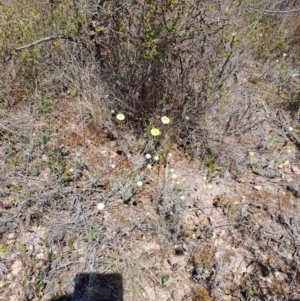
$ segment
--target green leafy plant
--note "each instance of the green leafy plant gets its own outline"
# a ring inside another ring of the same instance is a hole
[[[36,280],[33,284],[33,287],[35,292],[39,292],[44,286],[44,285],[43,281],[39,280],[37,282]]]
[[[204,156],[204,162],[207,166],[208,167],[211,174],[213,175],[217,172],[218,172],[222,169],[221,166],[219,166],[214,155],[210,152]]]
[[[17,245],[17,249],[25,253],[28,251],[28,250],[25,244],[24,244],[20,242],[18,242]]]
[[[231,201],[229,201],[226,205],[224,209],[224,213],[228,215],[229,215],[233,208],[233,202]]]
[[[50,101],[47,97],[44,90],[44,88],[42,85],[39,87],[39,91],[40,93],[37,98],[38,98],[38,108],[41,113],[49,120],[52,109]]]
[[[180,266],[176,263],[172,263],[171,260],[167,260],[167,261],[170,266],[172,271],[175,272],[179,269]]]
[[[74,248],[75,250],[74,245],[72,240],[69,240],[67,243],[67,245],[70,250],[74,250]]]
[[[166,286],[166,284],[169,280],[169,275],[164,275],[161,279],[161,281],[157,283],[157,287],[158,286],[162,288],[165,288]]]
[[[87,242],[89,243],[93,242],[93,241],[96,237],[99,232],[99,228],[98,230],[95,226],[90,225],[89,227],[88,225],[87,232]]]
[[[0,249],[0,257],[4,257],[5,255],[9,250],[9,246],[6,244],[5,244],[1,246]]]
[[[251,297],[255,295],[256,293],[256,291],[254,287],[252,286],[248,286],[245,291],[246,298],[247,297]]]
[[[10,164],[15,167],[17,167],[21,165],[23,161],[23,158],[19,157],[14,157],[16,158],[12,158],[10,161]]]

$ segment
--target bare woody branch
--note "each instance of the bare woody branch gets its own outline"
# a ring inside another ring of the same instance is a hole
[[[71,37],[60,35],[56,36],[51,36],[40,39],[33,42],[29,44],[16,48],[15,47],[15,51],[21,51],[25,49],[27,49],[31,47],[39,44],[45,42],[53,40],[62,39],[66,39],[72,41],[76,41]]]
[[[260,12],[271,13],[291,13],[300,11],[300,7],[293,9],[285,11],[283,10],[273,10],[257,9],[249,7],[248,7],[249,10]]]

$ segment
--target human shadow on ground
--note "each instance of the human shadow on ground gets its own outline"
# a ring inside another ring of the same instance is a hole
[[[87,273],[83,273],[76,276],[74,280],[75,286],[73,295],[61,296],[52,298],[51,301],[123,301],[123,289],[122,278],[121,274],[116,273],[110,274]]]

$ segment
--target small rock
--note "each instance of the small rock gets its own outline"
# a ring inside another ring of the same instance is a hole
[[[47,162],[48,161],[48,157],[44,154],[44,156],[43,154],[41,159],[43,162]]]
[[[257,185],[253,187],[255,190],[260,191],[262,188],[262,186]]]
[[[289,190],[296,198],[300,198],[300,185],[295,184],[291,184],[287,186],[287,190]]]
[[[277,270],[274,274],[276,280],[278,280],[283,283],[287,280],[287,275],[278,271]]]
[[[183,243],[182,246],[183,250],[187,252],[189,251],[189,249],[186,243]]]
[[[49,259],[48,258],[47,254],[43,252],[40,252],[42,253],[38,253],[36,256],[36,259],[45,260]]]
[[[79,263],[84,263],[85,262],[85,258],[84,257],[80,257],[78,260]]]
[[[99,187],[106,188],[108,187],[110,183],[108,179],[102,179],[100,180],[99,180],[97,184],[98,184]]]
[[[15,275],[19,274],[22,270],[23,269],[22,262],[20,260],[16,260],[12,265],[11,267],[12,271],[12,274]]]
[[[36,269],[37,268],[38,269],[42,268],[45,264],[46,263],[42,260],[38,262],[35,264]]]
[[[17,295],[11,295],[9,299],[11,300],[9,301],[19,301],[20,299],[20,298],[19,294],[15,294]]]
[[[292,164],[291,169],[295,174],[300,175],[300,168],[298,166],[294,165],[293,166]]]
[[[86,247],[86,245],[83,239],[81,238],[83,237],[79,237],[73,242],[73,246],[75,250],[84,250]]]
[[[149,242],[148,244],[144,246],[144,248],[145,252],[150,253],[156,251],[158,251],[160,248],[159,244],[155,242]]]
[[[277,167],[279,168],[283,168],[289,165],[290,162],[288,160],[284,162]]]
[[[10,241],[11,240],[15,238],[15,233],[11,233],[10,234],[9,233],[7,237]]]
[[[69,155],[69,149],[63,145],[62,145],[60,149],[60,152],[62,156],[66,156]]]
[[[106,156],[108,155],[108,151],[106,150],[101,150],[100,153],[101,155]]]
[[[172,295],[173,300],[176,300],[174,301],[178,300],[178,291],[177,290],[173,290],[171,295]]]
[[[33,283],[36,281],[36,278],[34,274],[33,276],[31,276],[30,282]]]
[[[270,277],[265,277],[259,276],[259,278],[266,282],[270,283],[271,285],[272,283],[272,279],[271,281]]]
[[[255,264],[249,264],[251,265],[247,266],[247,268],[246,272],[249,274],[250,274],[254,271],[255,267]]]

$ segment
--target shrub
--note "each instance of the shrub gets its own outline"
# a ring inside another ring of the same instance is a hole
[[[138,1],[102,1],[100,5],[95,6],[91,24],[91,34],[101,71],[102,77],[109,87],[111,92],[110,97],[115,100],[120,108],[129,114],[133,122],[146,128],[149,123],[158,116],[168,115],[176,122],[177,129],[175,134],[178,139],[181,130],[188,137],[188,130],[184,117],[188,116],[191,126],[201,127],[199,121],[206,109],[215,100],[210,98],[212,91],[217,91],[226,73],[224,58],[229,59],[230,53],[224,51],[224,43],[220,37],[221,32],[229,21],[221,18],[215,22],[215,16],[222,17],[222,12],[214,1],[208,4],[201,1],[176,1],[172,0],[164,1],[154,0]],[[233,44],[234,40],[230,32],[227,42]]]

